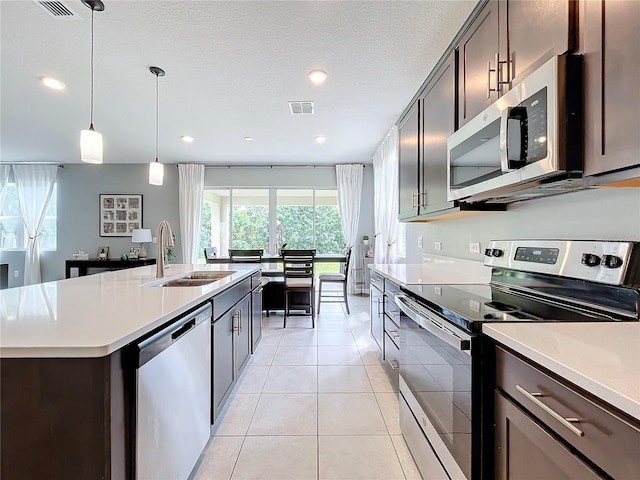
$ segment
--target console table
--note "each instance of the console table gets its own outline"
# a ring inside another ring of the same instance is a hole
[[[113,259],[101,260],[93,258],[95,259],[81,260],[65,260],[65,278],[71,278],[71,268],[78,268],[78,276],[86,276],[89,268],[99,269],[116,270],[156,264],[156,259],[151,259],[139,260],[141,259],[129,260]]]

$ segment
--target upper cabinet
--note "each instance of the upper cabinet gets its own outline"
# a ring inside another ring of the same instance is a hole
[[[640,166],[640,61],[640,3],[636,0],[588,0],[581,4],[582,45],[580,49],[584,56],[585,76],[585,158],[584,175],[596,175]],[[618,172],[618,179],[624,179],[626,171]],[[627,176],[633,178],[639,174],[629,172]]]
[[[455,80],[455,52],[452,52],[444,64],[437,70],[410,109],[399,124],[399,220],[406,220],[454,206],[454,202],[447,202],[447,137],[455,131],[455,103],[456,99]]]
[[[459,81],[459,126],[463,126],[533,70],[554,56],[573,50],[575,46],[574,36],[577,5],[574,0],[531,0],[523,1],[489,0],[473,21],[458,43],[459,57],[458,77]]]

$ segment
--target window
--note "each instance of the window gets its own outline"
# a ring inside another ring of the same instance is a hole
[[[278,189],[274,188],[256,189],[237,189],[205,189],[203,197],[203,211],[199,255],[204,263],[204,247],[217,246],[219,256],[228,256],[228,248],[261,248],[267,253],[275,253],[285,242],[288,248],[316,248],[319,254],[340,253],[345,246],[338,205],[337,189]]]
[[[0,250],[7,250],[14,249],[18,250],[26,248],[28,236],[23,221],[19,205],[16,183],[8,183],[5,201],[0,217]],[[41,250],[55,250],[57,247],[57,183],[53,189],[52,195],[39,238],[39,246]]]

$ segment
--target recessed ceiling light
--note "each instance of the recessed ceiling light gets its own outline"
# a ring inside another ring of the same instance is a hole
[[[326,137],[321,135],[315,137],[315,141],[320,144],[321,144],[325,143],[326,139]]]
[[[62,90],[65,88],[65,84],[62,82],[54,78],[46,76],[41,76],[39,78],[43,84],[49,88],[56,90]]]
[[[192,143],[194,141],[194,137],[186,135],[184,135],[180,137],[184,142],[188,143]]]
[[[248,136],[243,138],[245,139],[245,140],[249,142],[253,141],[255,139],[252,137]]]
[[[313,70],[309,72],[308,76],[309,78],[314,84],[319,85],[323,83],[327,78],[327,74],[325,71],[321,70]]]

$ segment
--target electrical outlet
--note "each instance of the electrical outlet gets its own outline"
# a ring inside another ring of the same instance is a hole
[[[14,270],[14,278],[18,278],[19,276],[19,270]]]
[[[152,243],[155,244],[157,243],[157,238],[158,237],[154,236],[152,238]]]
[[[418,247],[422,248],[423,246],[423,236],[418,236],[417,241]]]
[[[469,245],[469,252],[471,253],[480,254],[480,243],[478,242],[470,242]]]
[[[440,251],[442,250],[442,245],[440,241],[436,241],[434,244],[434,246],[435,250]]]

